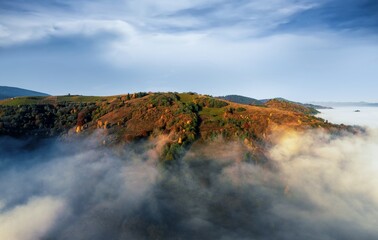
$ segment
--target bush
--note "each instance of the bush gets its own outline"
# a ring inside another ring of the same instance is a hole
[[[172,144],[167,144],[164,149],[162,156],[163,156],[163,160],[170,161],[177,159],[178,159],[181,153],[182,148],[180,144],[176,143]]]
[[[235,112],[235,108],[231,107],[226,109],[225,108],[225,113],[233,114]]]
[[[152,104],[156,107],[157,106],[171,106],[173,103],[174,102],[178,100],[178,96],[176,94],[170,93],[168,94],[156,94],[152,96],[151,95],[150,102]]]

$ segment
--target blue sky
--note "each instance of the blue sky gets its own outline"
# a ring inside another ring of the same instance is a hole
[[[56,94],[108,95],[140,91],[192,91],[214,95],[239,94],[257,98],[282,97],[300,101],[378,101],[378,1],[374,0],[161,0],[49,0],[0,0],[0,85],[14,86]]]

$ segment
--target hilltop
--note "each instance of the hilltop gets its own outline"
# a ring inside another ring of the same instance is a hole
[[[258,106],[240,104],[204,95],[189,93],[135,93],[130,94],[105,97],[79,96],[22,97],[0,101],[0,135],[7,135],[16,137],[35,136],[41,137],[58,136],[88,136],[99,130],[106,136],[103,144],[114,145],[127,143],[139,140],[157,139],[164,136],[162,159],[171,160],[179,157],[182,150],[200,142],[206,142],[220,139],[233,141],[239,140],[254,154],[263,152],[265,147],[270,141],[269,137],[272,133],[286,129],[301,131],[307,129],[323,129],[330,131],[351,130],[348,126],[335,125],[314,116],[313,109],[288,102],[272,100]]]
[[[277,99],[279,98],[275,99],[272,99],[265,102],[264,105],[269,107],[283,110],[287,110],[304,114],[314,115],[320,113],[316,109],[311,107],[307,107],[302,104],[296,103],[282,99]]]
[[[4,86],[0,86],[0,100],[10,98],[18,97],[33,96],[48,96],[48,94],[34,91],[20,88]]]

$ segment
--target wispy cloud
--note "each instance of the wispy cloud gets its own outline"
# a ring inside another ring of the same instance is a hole
[[[47,48],[59,61],[48,63],[60,73],[44,75],[45,68],[38,65],[39,61],[34,60],[44,57],[42,53],[35,57],[36,53],[25,55],[35,66],[29,70],[15,61],[13,66],[7,54],[0,55],[7,66],[6,69],[0,69],[7,77],[8,84],[22,82],[25,77],[14,73],[5,74],[10,68],[18,69],[22,67],[28,79],[47,81],[53,77],[56,81],[73,83],[87,81],[80,76],[90,76],[92,85],[99,85],[100,80],[93,80],[104,74],[85,64],[95,59],[103,62],[108,72],[117,72],[118,76],[106,75],[111,79],[115,78],[104,92],[91,92],[86,94],[102,94],[119,93],[111,87],[118,83],[118,89],[129,87],[135,83],[135,90],[190,90],[215,94],[226,94],[225,89],[238,93],[250,95],[265,92],[263,97],[280,96],[301,99],[308,94],[300,96],[294,94],[316,90],[320,94],[319,86],[327,85],[330,89],[325,98],[333,100],[333,93],[336,87],[346,87],[345,97],[356,91],[354,79],[361,79],[371,90],[376,86],[372,81],[377,72],[373,67],[377,50],[376,41],[377,16],[374,11],[378,5],[371,0],[357,1],[323,0],[319,1],[309,0],[237,0],[154,1],[150,0],[76,1],[9,1],[0,2],[0,49],[22,49],[25,45],[37,51]],[[83,38],[93,43],[93,49],[89,49],[72,46],[70,50],[77,53],[77,58],[69,60],[60,50],[60,39],[83,44]],[[72,71],[60,62],[72,62],[76,59],[85,73],[75,76],[66,74]],[[93,76],[88,75],[87,68],[92,68]],[[239,85],[230,84],[230,79],[235,80]],[[73,91],[66,88],[59,94]],[[223,87],[215,91],[213,85]],[[347,85],[339,85],[342,79]],[[254,87],[247,87],[252,81]],[[29,87],[26,83],[18,86]],[[192,81],[198,78],[198,84]],[[49,93],[48,89],[41,89]],[[317,100],[313,98],[304,100]]]
[[[318,29],[327,29],[332,31],[349,32],[356,32],[376,35],[378,28],[378,2],[374,0],[363,0],[359,1],[349,0],[331,0],[327,1],[321,1],[324,3],[317,7],[308,9],[304,11],[299,12],[293,16],[283,28],[287,31],[308,29],[311,31]]]
[[[158,33],[197,32],[211,34],[224,35],[249,36],[263,33],[287,22],[289,17],[296,13],[312,8],[317,5],[310,3],[301,3],[291,0],[258,1],[233,1],[217,0],[181,1],[176,3],[172,1],[145,1],[114,1],[110,3],[95,3],[88,1],[69,1],[64,4],[58,1],[48,4],[41,2],[31,3],[22,1],[4,2],[0,6],[3,11],[2,17],[0,17],[1,29],[0,41],[2,45],[6,45],[36,40],[53,35],[80,34],[86,34],[100,31],[118,34],[123,34],[131,29],[143,33]]]
[[[5,239],[30,240],[42,238],[54,225],[58,219],[58,216],[62,216],[65,209],[64,201],[58,198],[48,197],[37,197],[30,200],[25,204],[14,208],[0,214],[0,238]]]
[[[96,23],[95,21],[109,21],[109,23],[121,21],[132,26],[142,32],[166,33],[171,32],[190,32],[197,31],[220,34],[228,30],[235,34],[235,29],[248,36],[255,36],[259,34],[273,34],[276,29],[286,29],[286,31],[311,27],[347,29],[370,28],[376,29],[378,24],[377,3],[371,0],[357,1],[324,0],[320,1],[306,0],[301,1],[289,0],[244,0],[232,1],[226,0],[164,1],[152,1],[148,0],[134,1],[124,1],[116,0],[109,2],[97,2],[82,0],[78,1],[54,1],[50,2],[40,1],[2,1],[0,8],[2,12],[0,19],[3,33],[6,28],[8,38],[2,40],[2,42],[12,41],[12,35],[18,41],[41,37],[43,32],[58,33],[59,29],[54,29],[55,25],[63,25],[67,22],[80,21]],[[24,36],[20,37],[18,31],[28,29]],[[84,27],[83,33],[87,32]],[[106,27],[104,31],[110,30]]]

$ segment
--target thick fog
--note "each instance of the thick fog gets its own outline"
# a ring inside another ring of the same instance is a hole
[[[333,109],[325,109],[321,110],[321,112],[318,116],[326,119],[333,123],[353,125],[358,125],[371,128],[378,128],[378,107],[366,107],[356,106],[354,107],[337,107]]]
[[[378,239],[378,233],[378,133],[372,124],[367,134],[334,136],[321,131],[310,131],[305,133],[289,132],[275,137],[275,143],[267,154],[268,161],[245,161],[245,149],[242,143],[226,143],[219,140],[209,144],[194,147],[187,152],[180,162],[163,166],[157,162],[164,137],[152,142],[142,142],[115,149],[101,146],[101,132],[85,139],[53,139],[36,142],[32,139],[23,141],[2,137],[0,143],[0,239],[18,240],[55,239],[228,239]]]

